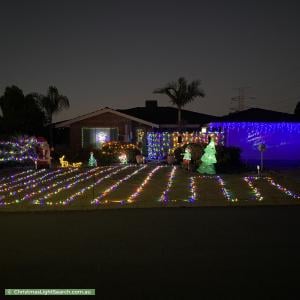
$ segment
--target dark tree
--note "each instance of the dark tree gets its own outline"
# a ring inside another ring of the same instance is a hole
[[[0,123],[1,127],[1,132],[7,135],[21,134],[36,135],[42,134],[43,132],[46,121],[45,115],[39,106],[38,100],[34,94],[29,94],[25,96],[24,95],[22,90],[15,86],[11,86],[6,88],[4,94],[0,99],[0,106],[2,113],[2,118]]]
[[[201,82],[199,80],[195,80],[190,83],[189,84],[184,77],[180,77],[176,82],[171,82],[166,84],[165,87],[154,90],[154,93],[167,95],[170,99],[173,105],[176,105],[178,109],[178,125],[181,129],[181,111],[184,106],[189,103],[193,101],[198,97],[205,97],[205,93],[200,87]]]
[[[68,98],[66,96],[59,94],[58,90],[57,88],[53,86],[49,86],[48,91],[46,96],[41,95],[40,97],[39,95],[40,100],[39,100],[41,108],[42,108],[46,115],[48,127],[49,129],[49,142],[50,146],[53,146],[53,125],[52,123],[53,119],[53,115],[58,113],[64,109],[66,109],[70,106]]]

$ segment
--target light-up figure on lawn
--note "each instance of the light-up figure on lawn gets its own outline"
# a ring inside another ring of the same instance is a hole
[[[183,165],[187,167],[187,170],[191,169],[190,168],[191,156],[191,150],[189,146],[188,145],[185,149],[185,152],[183,154]]]
[[[91,167],[96,167],[97,165],[97,161],[94,156],[93,152],[90,152],[90,157],[88,162],[88,166]]]
[[[215,143],[213,138],[211,138],[211,140],[204,150],[205,153],[202,155],[201,159],[201,163],[198,168],[197,171],[202,174],[207,174],[212,175],[216,174],[216,173],[214,165],[217,162],[216,157]]]
[[[127,155],[124,153],[123,153],[118,156],[120,157],[118,157],[121,164],[127,164]]]

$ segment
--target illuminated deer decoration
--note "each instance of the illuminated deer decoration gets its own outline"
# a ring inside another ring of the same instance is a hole
[[[67,162],[69,161],[63,160],[65,159],[65,155],[63,155],[63,156],[59,158],[60,163],[62,168],[71,167],[72,167],[76,168],[81,167],[82,163],[83,162],[71,163]]]

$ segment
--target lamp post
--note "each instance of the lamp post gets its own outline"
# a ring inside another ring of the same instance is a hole
[[[266,149],[266,145],[264,143],[260,143],[258,146],[258,150],[260,151],[261,155],[260,169],[260,173],[264,172],[263,171],[263,153],[264,153]]]

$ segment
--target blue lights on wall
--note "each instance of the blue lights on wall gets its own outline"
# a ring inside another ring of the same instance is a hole
[[[300,123],[286,122],[214,122],[209,124],[209,130],[224,130],[225,136],[225,144],[228,146],[235,146],[241,148],[242,152],[241,155],[244,160],[255,160],[259,159],[258,145],[262,143],[266,145],[265,159],[270,160],[300,160]]]
[[[223,144],[224,140],[224,136],[223,132],[213,132],[204,130],[206,131],[183,132],[179,133],[180,132],[147,132],[147,139],[148,159],[153,160],[158,160],[165,159],[170,152],[176,148],[182,146],[186,144],[194,143],[198,143],[207,144],[209,139],[209,135],[213,135],[216,143],[219,144]],[[179,136],[181,141],[179,144]]]

